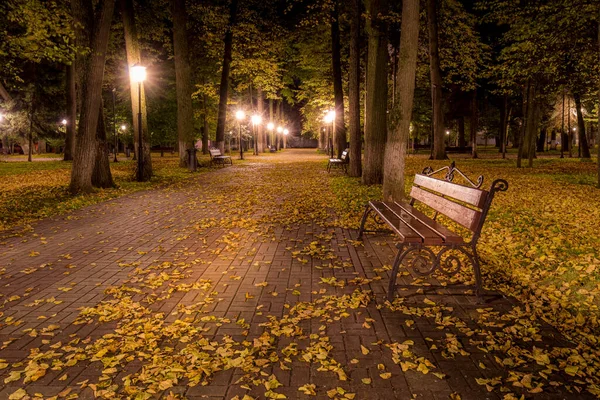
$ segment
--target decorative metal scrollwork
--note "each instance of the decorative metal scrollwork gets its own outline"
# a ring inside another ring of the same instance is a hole
[[[422,174],[429,176],[435,175],[435,174],[446,171],[444,179],[449,182],[453,182],[456,173],[462,177],[462,178],[472,186],[476,188],[480,188],[484,181],[482,174],[477,178],[475,182],[468,177],[461,171],[455,166],[455,162],[451,162],[450,166],[446,166],[434,171],[430,166],[423,168]]]
[[[449,277],[456,275],[463,267],[461,259],[457,255],[451,254],[445,254],[454,250],[460,252],[464,254],[471,260],[471,255],[466,252],[463,248],[459,248],[445,247],[437,254],[436,259],[436,263],[440,271],[445,275]]]
[[[404,252],[401,256],[401,262],[406,259],[407,263],[407,267],[411,269],[417,274],[421,276],[426,276],[431,274],[436,268],[436,255],[429,247],[412,247],[404,251]]]

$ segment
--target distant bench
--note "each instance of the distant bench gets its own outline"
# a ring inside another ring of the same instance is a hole
[[[347,167],[349,163],[349,159],[348,152],[349,154],[349,149],[345,149],[342,153],[340,158],[333,158],[329,159],[328,165],[327,167],[327,171],[330,172],[333,165],[334,166],[340,168],[345,172],[347,172]]]
[[[438,269],[446,275],[451,276],[459,272],[462,267],[460,259],[454,255],[445,253],[454,250],[463,253],[469,260],[474,268],[476,295],[481,296],[482,284],[479,258],[476,247],[484,223],[496,192],[508,190],[508,183],[502,179],[498,179],[493,182],[489,191],[480,189],[484,178],[480,175],[476,183],[472,181],[456,168],[454,162],[449,166],[437,170],[427,167],[422,174],[416,174],[410,194],[411,198],[410,203],[396,202],[372,201],[368,204],[362,218],[358,238],[362,238],[364,232],[372,232],[364,229],[366,220],[371,212],[382,220],[377,222],[387,225],[401,240],[396,245],[398,250],[392,269],[388,292],[388,299],[392,300],[396,291],[396,280],[400,265],[409,255],[409,266],[417,275],[428,276]],[[470,242],[436,221],[437,214],[442,214],[473,232]],[[415,201],[419,201],[435,211],[434,217],[430,218],[414,207]],[[462,185],[452,182],[456,175],[460,175],[470,186]],[[432,176],[445,171],[444,179],[433,178]],[[436,254],[432,247],[442,247]]]
[[[211,165],[219,165],[223,167],[227,164],[232,165],[232,160],[230,156],[226,156],[222,155],[220,150],[218,149],[212,148],[214,149],[209,149],[209,152],[211,160]]]

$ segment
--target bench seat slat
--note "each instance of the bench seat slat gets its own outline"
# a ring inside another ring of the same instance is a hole
[[[408,225],[418,234],[423,238],[423,243],[429,245],[441,245],[445,242],[445,238],[406,210],[395,203],[384,202],[383,204]]]
[[[464,243],[464,239],[459,235],[427,216],[420,211],[414,207],[406,203],[395,203],[398,207],[404,210],[412,215],[430,229],[440,235],[444,239],[444,243],[449,244],[460,244]]]
[[[484,205],[488,195],[488,192],[484,190],[469,187],[419,174],[416,174],[414,180],[414,185],[437,192],[441,194],[469,204],[481,209]]]
[[[373,201],[369,204],[377,214],[386,221],[388,225],[392,228],[395,233],[399,235],[404,243],[423,243],[423,238],[419,234],[403,221],[388,208],[387,208],[383,202],[377,201]]]
[[[479,221],[481,216],[481,212],[476,210],[471,209],[463,205],[459,204],[435,194],[424,190],[414,185],[411,190],[410,196],[415,199],[423,203],[442,214],[472,231],[476,230]]]

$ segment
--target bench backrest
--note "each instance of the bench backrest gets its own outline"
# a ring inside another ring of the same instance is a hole
[[[221,156],[221,154],[220,149],[209,149],[209,151],[211,158]]]
[[[342,153],[340,158],[342,161],[346,161],[347,157],[348,157],[349,149],[345,149]]]
[[[479,177],[476,183],[467,178],[453,163],[449,166],[435,171],[427,167],[422,174],[416,174],[410,195],[412,199],[421,202],[439,213],[444,215],[475,233],[475,239],[479,235],[495,193],[499,191],[504,191],[508,190],[508,184],[505,180],[499,179],[493,182],[489,191],[478,188],[483,184],[483,176]],[[463,177],[472,186],[466,186],[452,182],[455,174]],[[445,172],[445,179],[440,179],[430,176],[440,172]]]
[[[488,194],[488,192],[484,190],[473,188],[427,176],[422,174],[416,174],[410,195],[413,199],[417,200],[474,232],[477,229]]]

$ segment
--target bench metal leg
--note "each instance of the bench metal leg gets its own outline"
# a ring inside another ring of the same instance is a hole
[[[361,221],[358,238],[359,240],[362,239],[362,236],[364,232],[364,227],[369,214],[372,210],[370,206],[368,205],[367,205]]]
[[[480,268],[480,261],[479,256],[476,249],[476,245],[472,247],[473,256],[472,260],[473,264],[474,272],[476,283],[476,294],[479,300],[483,299],[482,298],[482,289],[483,291],[482,284],[482,280]]]
[[[399,271],[399,267],[406,253],[403,245],[397,245],[398,251],[395,258],[391,273],[390,281],[389,283],[387,299],[392,302],[396,293],[396,285],[397,275]]]

